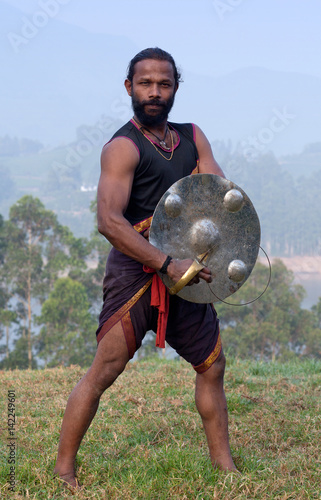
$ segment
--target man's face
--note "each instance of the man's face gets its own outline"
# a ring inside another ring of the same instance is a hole
[[[146,59],[137,63],[136,64],[132,83],[126,80],[125,85],[128,92],[132,99],[132,105],[135,115],[142,124],[150,127],[158,125],[166,121],[169,113],[173,105],[176,91],[178,87],[175,82],[173,67],[170,62],[150,59]]]

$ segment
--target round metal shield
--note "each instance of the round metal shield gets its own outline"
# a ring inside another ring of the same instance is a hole
[[[185,286],[177,295],[186,300],[197,303],[206,303],[217,302],[224,299],[237,291],[249,277],[257,259],[260,242],[260,223],[256,212],[250,199],[242,189],[232,182],[219,176],[211,174],[196,174],[184,178],[173,184],[160,200],[155,210],[151,225],[149,242],[166,254],[178,259],[196,258],[205,252],[210,251],[205,264],[212,270],[213,280],[209,285],[203,280],[191,286]],[[169,288],[174,284],[167,275],[159,274],[164,284]]]

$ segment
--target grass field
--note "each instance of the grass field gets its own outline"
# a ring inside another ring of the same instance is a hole
[[[228,359],[225,381],[230,421],[230,438],[233,456],[241,475],[227,474],[212,469],[200,420],[194,405],[194,372],[184,361],[150,359],[131,364],[102,399],[98,413],[82,444],[78,457],[78,476],[85,489],[73,495],[64,489],[60,481],[52,476],[61,421],[68,395],[84,371],[77,366],[39,371],[20,371],[0,372],[1,395],[1,498],[60,499],[64,498],[125,500],[148,499],[152,500],[219,499],[321,499],[321,362],[310,361],[268,364]],[[14,429],[17,445],[15,471],[15,492],[9,491],[8,475],[10,450],[8,446],[8,389],[15,392],[16,425]]]

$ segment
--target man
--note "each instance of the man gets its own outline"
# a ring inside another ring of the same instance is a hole
[[[121,128],[103,149],[101,160],[101,175],[98,188],[98,229],[113,245],[107,263],[104,284],[104,303],[97,332],[98,348],[92,366],[70,394],[62,426],[58,455],[55,471],[62,479],[73,486],[77,485],[75,474],[75,458],[81,441],[97,410],[100,396],[116,379],[139,347],[146,332],[151,329],[157,332],[157,345],[163,346],[166,327],[166,341],[196,369],[196,405],[202,419],[213,465],[224,470],[236,470],[229,449],[226,401],[223,386],[225,361],[220,342],[218,322],[214,308],[207,304],[192,304],[175,296],[170,297],[167,328],[156,307],[151,305],[151,271],[156,270],[167,274],[176,283],[193,263],[192,259],[174,260],[148,242],[148,230],[153,212],[160,198],[175,181],[193,173],[210,173],[224,176],[213,157],[210,145],[202,131],[192,124],[171,124],[167,120],[179,83],[180,76],[172,56],[159,48],[144,50],[134,57],[129,66],[125,87],[132,100],[134,118]],[[201,279],[211,283],[211,271],[205,267],[188,285],[192,285]]]

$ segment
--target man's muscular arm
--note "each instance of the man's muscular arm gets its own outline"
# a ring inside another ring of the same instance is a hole
[[[103,148],[101,160],[101,174],[98,186],[97,201],[97,209],[98,229],[112,244],[118,250],[132,258],[152,268],[159,270],[168,256],[152,245],[141,235],[135,231],[129,222],[123,216],[129,201],[135,169],[139,161],[139,154],[132,142],[125,138],[117,138]],[[168,267],[168,275],[176,283],[192,263],[191,259],[172,261]],[[197,276],[210,282],[211,278],[210,271],[206,268]],[[198,281],[197,277],[194,282]]]
[[[152,246],[147,242],[134,230],[129,222],[125,219],[123,215],[126,209],[130,196],[135,169],[139,160],[139,155],[134,145],[128,139],[118,138],[104,147],[101,158],[101,174],[98,186],[97,199],[97,207],[98,229],[112,244],[116,249],[124,253],[134,259],[156,269],[160,269],[166,257],[162,252]]]
[[[204,173],[215,174],[220,176],[225,177],[224,173],[214,158],[210,144],[208,140],[205,135],[199,127],[195,125],[195,135],[196,133],[195,142],[199,156],[199,173]]]

